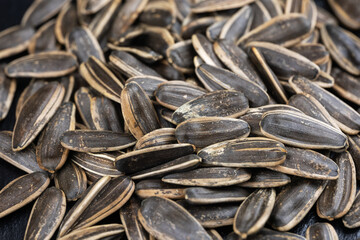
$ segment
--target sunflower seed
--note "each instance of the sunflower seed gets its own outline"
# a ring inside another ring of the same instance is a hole
[[[123,132],[123,119],[119,109],[118,108],[115,104],[107,98],[103,97],[93,97],[91,100],[91,105],[90,107],[92,120],[97,130],[107,130],[115,132]]]
[[[339,239],[337,234],[334,228],[331,224],[327,223],[315,223],[307,228],[306,233],[306,238],[309,239],[320,240],[324,239],[333,240],[337,240]]]
[[[267,188],[278,187],[283,186],[291,182],[291,181],[290,177],[285,174],[265,169],[251,169],[251,178],[247,181],[239,184],[238,186],[248,188]]]
[[[171,46],[167,49],[167,56],[168,60],[172,65],[174,68],[181,72],[189,74],[193,72],[193,64],[192,60],[195,55],[195,52],[191,40],[185,40],[187,41],[182,41],[178,42]]]
[[[359,212],[360,208],[359,209],[360,201],[360,192],[358,192],[352,205],[352,206],[345,216],[343,216],[342,220],[345,227],[350,228],[356,228],[360,226],[359,216]]]
[[[45,24],[41,27],[39,29],[36,33],[32,38],[29,44],[28,48],[28,52],[31,54],[49,51],[54,51],[59,49],[57,45],[56,38],[55,33],[54,35],[55,24],[55,20],[52,20]]]
[[[133,55],[137,58],[143,62],[150,64],[151,64],[163,59],[163,56],[160,54],[154,51],[150,48],[146,46],[119,46],[109,43],[107,45],[111,50],[122,51],[129,53]]]
[[[261,0],[261,3],[264,5],[271,16],[272,18],[283,14],[283,11],[279,2],[280,1],[272,0]]]
[[[59,13],[57,19],[56,17],[55,30],[55,36],[59,43],[64,44],[65,44],[65,39],[66,37],[72,30],[77,24],[77,15],[76,8],[74,4],[68,3],[69,4],[65,4]]]
[[[21,208],[35,199],[46,189],[50,182],[50,180],[46,173],[42,172],[35,172],[30,174],[24,175],[12,181],[5,186],[0,192],[0,218],[1,218]]]
[[[358,7],[357,9],[356,1],[348,0],[343,1],[335,0],[329,0],[328,2],[330,5],[335,14],[341,22],[349,28],[354,29],[359,29],[360,27],[360,20],[359,15],[360,13]]]
[[[345,99],[354,103],[358,105],[360,105],[360,100],[359,96],[360,90],[360,86],[359,79],[358,79],[347,73],[337,68],[332,68],[332,70],[331,74],[336,80],[334,85],[333,88],[338,95]]]
[[[82,87],[76,91],[74,95],[74,99],[80,116],[83,122],[86,126],[88,128],[92,130],[96,130],[96,128],[95,124],[92,119],[91,106],[91,99],[93,95],[88,88]]]
[[[77,166],[73,163],[71,162],[67,162],[60,170],[55,173],[54,182],[55,182],[55,186],[63,191],[64,191],[67,200],[70,201],[75,201],[80,198],[85,191],[87,187],[87,179],[84,170]]]
[[[81,1],[80,2],[80,9],[79,11],[83,14],[87,15],[89,14],[93,14],[99,11],[104,8],[108,3],[109,5],[110,0],[83,0]]]
[[[266,22],[271,20],[271,16],[270,14],[264,5],[261,1],[256,1],[254,2],[256,3],[252,4],[253,16],[251,27],[251,29],[254,29],[263,24]]]
[[[356,135],[352,136],[348,136],[349,143],[349,147],[348,150],[352,157],[355,165],[356,171],[356,175],[357,179],[360,179],[360,161],[359,163],[360,157],[360,136]]]
[[[214,23],[207,27],[206,32],[206,37],[212,42],[213,42],[219,39],[220,34],[224,25],[225,25],[228,20],[226,17],[225,19],[221,20],[218,21]]]
[[[7,116],[14,98],[15,93],[17,84],[15,80],[7,78],[4,73],[3,68],[4,67],[0,66],[0,115],[0,121],[6,118],[6,116]]]
[[[167,80],[162,78],[151,76],[136,76],[127,79],[126,83],[134,82],[138,83],[148,96],[151,100],[155,100],[154,92],[158,87],[160,84],[166,82]]]
[[[197,187],[193,187],[185,189],[185,200],[191,204],[213,204],[220,203],[239,202],[244,200],[250,193],[246,189],[232,186],[227,188],[211,188]]]
[[[44,191],[36,201],[32,209],[28,222],[25,233],[24,239],[40,239],[49,240],[55,232],[59,225],[60,225],[61,221],[65,214],[66,208],[66,200],[64,192],[54,187],[51,187]]]
[[[0,59],[12,56],[22,52],[22,51],[26,50],[29,44],[31,39],[35,33],[35,31],[32,27],[28,26],[16,26],[3,30],[0,34]]]
[[[173,128],[162,128],[153,131],[145,135],[138,140],[135,146],[135,150],[138,150],[146,148],[164,145],[177,143],[177,141],[175,135],[175,129]]]
[[[252,240],[270,240],[268,239],[275,240],[307,240],[303,236],[288,232],[283,232],[275,231],[270,229],[264,228],[262,228],[259,232],[253,235],[248,237],[247,239]]]
[[[209,26],[215,23],[215,22],[223,19],[223,17],[219,16],[198,15],[194,13],[190,13],[184,20],[181,27],[181,35],[182,39],[190,39],[194,34],[199,33],[204,33]]]
[[[260,167],[275,166],[284,162],[286,157],[286,150],[283,144],[277,141],[265,138],[255,138],[236,139],[225,141],[211,145],[199,151],[198,154],[202,159],[203,163],[212,165],[213,166],[240,167]]]
[[[200,1],[196,4],[192,6],[191,7],[191,11],[194,13],[200,13],[217,11],[226,10],[243,7],[244,6],[250,3],[254,2],[254,0],[211,0],[204,2],[205,1]]]
[[[270,215],[275,203],[276,193],[274,189],[259,189],[254,192],[247,197],[241,204],[236,213],[233,225],[234,232],[244,239],[249,235],[251,235],[257,232],[264,226]]]
[[[141,198],[147,198],[151,197],[156,196],[172,199],[184,199],[185,195],[184,190],[185,192],[185,188],[184,186],[180,186],[178,185],[165,183],[158,179],[152,179],[148,180],[143,180],[136,184],[136,187],[135,194]]]
[[[102,225],[99,225],[90,227],[86,227],[81,229],[75,230],[68,234],[58,239],[61,240],[70,240],[75,239],[79,240],[94,239],[94,240],[99,239],[113,239],[113,237],[118,237],[122,235],[124,231],[124,227],[120,224],[106,224]]]
[[[203,35],[199,33],[195,33],[197,34],[192,35],[191,41],[194,48],[196,52],[200,57],[205,62],[210,65],[215,66],[222,67],[223,65],[218,58],[215,53],[213,48],[213,44]]]

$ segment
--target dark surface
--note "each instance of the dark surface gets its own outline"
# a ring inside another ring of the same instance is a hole
[[[0,220],[0,240],[17,240],[23,239],[24,234],[27,222],[33,203],[30,203],[29,205],[1,219]],[[20,23],[22,16],[27,8],[32,2],[32,0],[0,0],[0,31],[6,28]],[[0,130],[12,130],[15,122],[15,108],[17,100],[20,94],[26,86],[29,81],[30,80],[22,79],[17,82],[17,89],[14,101],[8,116],[4,121],[0,122]],[[24,174],[25,173],[2,160],[0,160],[0,189],[12,180]],[[340,240],[351,240],[360,239],[360,229],[351,230],[345,228],[340,220],[337,220],[332,223],[338,234]],[[304,236],[308,226],[316,222],[325,221],[317,217],[315,209],[312,209],[311,211],[299,225],[291,231]],[[325,0],[317,0],[317,4],[328,9],[328,5]],[[111,217],[111,221],[120,221],[117,213]],[[223,230],[227,232],[231,230],[231,228],[224,228],[219,231]],[[5,61],[11,60],[10,58]]]

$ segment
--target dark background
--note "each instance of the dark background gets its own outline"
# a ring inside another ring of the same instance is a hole
[[[30,214],[33,203],[32,203],[1,219],[0,220],[0,240],[17,240],[23,239],[24,233],[26,228],[27,220]],[[0,31],[14,25],[20,24],[21,19],[27,8],[32,2],[32,0],[0,0]],[[7,117],[4,121],[0,122],[0,130],[12,130],[15,122],[15,106],[20,94],[26,86],[29,80],[23,79],[19,79],[17,83],[17,89],[14,101]],[[1,189],[12,180],[24,174],[24,172],[3,161],[0,160],[0,189]],[[337,220],[332,223],[338,234],[340,240],[353,240],[360,239],[360,229],[351,230],[345,228],[340,220]],[[314,209],[309,213],[305,218],[297,227],[291,231],[305,236],[305,232],[308,226],[316,222],[325,221],[319,218],[318,218]],[[329,6],[325,0],[316,0],[315,2],[319,5],[329,10]],[[9,61],[12,59],[8,59],[5,61]]]

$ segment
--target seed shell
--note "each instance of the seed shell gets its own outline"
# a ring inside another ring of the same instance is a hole
[[[154,93],[155,91],[161,83],[163,83],[167,81],[166,79],[152,76],[136,76],[134,77],[128,78],[126,81],[126,83],[134,82],[138,83],[148,96],[151,100],[155,100],[155,96]]]
[[[200,57],[203,61],[212,66],[215,66],[222,67],[223,65],[218,58],[215,53],[213,48],[213,44],[203,35],[199,33],[195,33],[197,34],[192,35],[191,41],[194,48],[196,52]]]
[[[185,198],[188,203],[193,204],[197,204],[201,205],[206,204],[227,203],[234,202],[239,202],[244,200],[250,194],[248,190],[240,187],[236,187],[232,186],[227,188],[212,188],[196,187],[192,187],[185,189]]]
[[[188,40],[184,41],[180,41],[174,44],[168,48],[166,52],[167,54],[168,61],[171,63],[174,68],[183,73],[187,73],[189,74],[193,72],[193,70],[194,66],[192,60],[196,54],[193,47],[192,42],[191,40]]]
[[[339,239],[337,234],[334,228],[331,224],[327,223],[315,223],[307,228],[306,233],[306,237],[307,239],[320,240],[324,239],[333,240],[337,240]]]
[[[8,114],[12,103],[14,98],[17,85],[15,79],[10,79],[6,77],[3,71],[3,69],[0,65],[1,70],[0,71],[0,121],[4,120]]]
[[[55,33],[54,35],[55,24],[55,20],[51,20],[45,24],[41,27],[39,29],[36,33],[32,38],[29,44],[28,48],[28,52],[31,54],[49,51],[54,51],[58,50],[58,46],[56,40]]]
[[[253,2],[255,1],[253,0],[208,0],[210,1],[202,2],[204,1],[199,1],[191,7],[191,11],[194,13],[200,13],[217,11],[226,10],[243,7],[244,6]]]
[[[360,92],[360,86],[359,79],[354,77],[351,75],[343,71],[338,68],[332,68],[332,70],[331,74],[336,80],[334,85],[333,88],[337,94],[339,96],[345,99],[358,105],[360,105],[360,100],[359,96]]]
[[[117,104],[105,97],[92,97],[91,100],[91,104],[90,108],[92,120],[97,130],[106,130],[114,132],[123,132],[123,119],[119,108]]]
[[[105,225],[100,225],[89,227],[84,228],[72,231],[72,232],[58,239],[61,240],[71,240],[75,239],[79,240],[94,239],[92,240],[103,239],[112,239],[118,237],[119,237],[123,234],[124,230],[123,226],[120,224],[103,224]]]
[[[306,240],[306,238],[300,235],[294,234],[295,233],[285,232],[275,231],[270,229],[264,228],[262,228],[259,232],[253,235],[248,237],[247,239],[252,240],[270,240],[268,239],[275,240]]]
[[[360,20],[359,15],[360,13],[358,7],[357,9],[356,1],[348,0],[343,1],[335,0],[329,0],[328,2],[330,6],[339,20],[345,25],[349,28],[354,29],[359,29],[360,27]]]
[[[350,228],[356,228],[360,226],[359,216],[360,214],[360,192],[358,192],[352,206],[345,216],[343,216],[342,220],[345,227]]]
[[[69,4],[65,4],[59,13],[56,19],[55,28],[55,35],[58,42],[64,45],[65,43],[66,36],[71,32],[73,28],[75,28],[78,23],[77,20],[77,12],[75,4],[67,3]]]
[[[138,150],[146,148],[164,145],[177,143],[177,140],[175,136],[175,129],[173,128],[161,128],[153,131],[145,135],[137,141],[137,142],[135,146],[135,150]]]
[[[163,182],[159,179],[151,179],[147,180],[143,180],[136,184],[136,189],[135,191],[136,195],[143,199],[156,196],[171,199],[184,199],[185,195],[184,190],[185,192],[185,187],[180,185],[170,184]]]
[[[261,169],[251,169],[251,174],[252,174],[251,178],[247,181],[240,184],[238,186],[246,188],[265,188],[280,187],[286,185],[291,182],[291,181],[290,177],[285,174],[282,173],[260,168]]]
[[[85,87],[82,87],[76,91],[74,95],[74,99],[80,116],[83,122],[86,126],[88,128],[92,130],[96,130],[96,128],[95,124],[92,119],[91,106],[91,100],[94,95],[93,95],[89,89]]]
[[[32,27],[28,26],[15,26],[6,29],[1,32],[0,33],[0,59],[1,59],[15,55],[22,52],[27,49],[27,48],[30,43],[31,38],[35,35],[35,31]]]

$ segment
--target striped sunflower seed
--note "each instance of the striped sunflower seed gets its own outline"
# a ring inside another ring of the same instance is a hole
[[[355,165],[356,171],[356,178],[359,179],[360,179],[360,141],[360,137],[359,135],[356,135],[352,136],[348,136],[349,143],[349,147],[348,150],[352,157]]]
[[[360,105],[360,96],[359,98],[360,88],[359,79],[354,77],[351,75],[339,69],[334,67],[335,68],[332,68],[331,74],[336,80],[334,85],[333,88],[337,94],[341,97],[358,105]]]
[[[359,29],[360,25],[359,10],[356,4],[356,1],[350,0],[341,1],[337,0],[327,0],[335,14],[340,21],[349,28],[354,29]]]
[[[238,186],[246,188],[267,188],[280,187],[286,185],[291,182],[291,181],[290,177],[285,174],[282,173],[260,168],[261,169],[251,169],[251,178],[247,181],[239,184]]]
[[[345,216],[343,216],[342,220],[345,227],[350,228],[356,228],[360,226],[359,216],[360,214],[360,192],[358,192],[352,205],[350,209]]]
[[[193,72],[194,65],[192,60],[194,57],[196,53],[193,47],[192,42],[191,40],[186,40],[184,41],[180,41],[174,44],[168,48],[166,52],[167,54],[168,61],[171,63],[174,68],[183,73],[187,73],[189,74]]]
[[[85,87],[82,87],[76,91],[74,95],[74,99],[80,116],[83,122],[86,126],[88,128],[92,130],[96,130],[97,129],[94,122],[93,122],[91,110],[91,100],[94,96],[90,90],[91,89],[89,89]]]
[[[339,239],[337,234],[334,228],[331,224],[327,223],[315,223],[307,228],[306,233],[306,238],[309,239],[319,240],[326,239],[333,240],[337,240]]]
[[[59,49],[56,41],[56,37],[54,33],[55,25],[55,20],[52,20],[45,24],[41,27],[39,29],[36,33],[32,38],[29,44],[28,48],[28,52],[31,54],[49,51],[55,51]]]
[[[0,33],[0,57],[1,59],[15,55],[22,52],[27,49],[32,37],[34,36],[35,32],[35,31],[32,27],[28,26],[15,26],[4,30]]]
[[[137,196],[144,199],[147,198],[156,196],[171,199],[184,199],[185,195],[184,190],[185,192],[185,187],[183,186],[172,184],[165,183],[163,182],[159,179],[151,179],[147,180],[143,180],[136,184],[136,187],[135,192]]]
[[[250,194],[248,190],[240,187],[235,187],[231,187],[223,188],[212,188],[196,187],[192,187],[185,189],[185,198],[188,203],[193,204],[201,204],[199,205],[208,204],[225,203],[234,202],[238,202],[242,201]]]
[[[199,33],[195,33],[197,34],[192,35],[191,41],[194,48],[196,52],[200,57],[203,61],[212,66],[215,66],[222,67],[223,65],[218,58],[215,53],[213,48],[213,44],[203,35]]]
[[[252,22],[250,26],[250,28],[251,30],[256,28],[261,25],[272,19],[270,18],[272,18],[270,14],[263,3],[260,1],[255,1],[253,5],[252,3],[253,17]]]
[[[150,64],[154,63],[163,59],[162,55],[154,51],[150,48],[146,46],[118,46],[111,43],[107,43],[109,44],[107,45],[111,50],[122,51],[132,54],[137,58],[143,62],[146,63]]]
[[[162,78],[151,76],[136,76],[134,77],[128,78],[126,81],[126,83],[135,82],[140,85],[140,86],[145,92],[151,100],[155,100],[155,96],[154,93],[160,84],[166,82],[167,80]]]
[[[63,6],[56,19],[55,28],[55,35],[58,42],[64,45],[65,43],[66,36],[72,31],[72,29],[76,27],[78,23],[77,22],[77,12],[75,4],[69,3]]]
[[[304,237],[300,235],[288,232],[284,232],[276,231],[266,228],[263,228],[257,233],[253,235],[248,237],[247,239],[252,240],[266,240],[270,239],[275,240],[285,240],[283,239],[292,240],[305,240],[305,237]]]
[[[0,71],[0,121],[4,120],[8,114],[9,111],[14,98],[17,85],[15,79],[10,79],[5,76],[3,69],[4,68],[0,66],[1,70]]]
[[[79,240],[94,239],[94,240],[101,239],[113,239],[121,236],[124,232],[124,227],[120,224],[103,224],[105,225],[100,225],[89,227],[84,228],[72,231],[72,232],[58,239],[61,240],[70,240],[75,239]]]
[[[244,6],[250,3],[254,2],[254,0],[210,0],[206,2],[200,1],[199,1],[191,7],[191,11],[194,13],[200,13],[217,11],[226,10],[243,7]]]
[[[164,145],[177,143],[177,140],[175,136],[175,129],[173,128],[161,128],[153,131],[145,135],[138,140],[135,146],[135,150],[138,150],[146,148]]]

